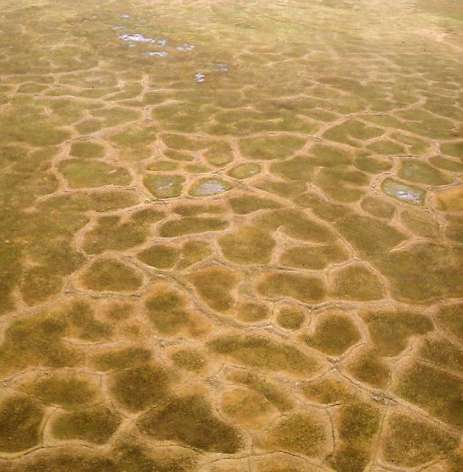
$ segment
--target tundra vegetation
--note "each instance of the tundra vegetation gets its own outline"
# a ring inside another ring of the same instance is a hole
[[[0,470],[7,472],[310,472],[463,471],[463,391],[463,2],[454,0],[78,0],[0,0]]]

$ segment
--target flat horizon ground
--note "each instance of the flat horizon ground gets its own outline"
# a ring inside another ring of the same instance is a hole
[[[403,471],[462,472],[463,466],[463,2],[452,0],[15,0],[0,0],[0,472],[398,472]]]

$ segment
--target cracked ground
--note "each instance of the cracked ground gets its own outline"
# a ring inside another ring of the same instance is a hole
[[[453,0],[0,0],[0,472],[399,472],[403,471],[462,472],[463,466],[463,1]]]

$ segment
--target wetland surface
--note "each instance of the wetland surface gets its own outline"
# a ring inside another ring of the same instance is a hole
[[[398,472],[402,471],[457,472],[463,471],[463,2],[450,0],[17,0],[0,0],[0,472]]]

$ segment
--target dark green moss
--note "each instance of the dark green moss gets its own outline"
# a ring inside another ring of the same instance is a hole
[[[250,195],[242,195],[244,196],[235,197],[230,199],[230,204],[234,212],[241,215],[255,212],[259,210],[279,208],[281,205],[277,202],[273,200],[254,196]]]
[[[433,325],[429,318],[419,314],[407,312],[379,312],[377,313],[371,313],[365,316],[365,319],[373,342],[377,350],[381,355],[392,356],[396,355],[405,349],[408,343],[408,338],[413,335],[424,334],[433,329]]]
[[[177,334],[184,327],[190,325],[190,315],[185,307],[185,301],[179,293],[161,286],[156,293],[148,298],[145,303],[148,316],[151,321],[158,331],[166,335],[172,335]]]
[[[137,197],[134,192],[113,190],[109,191],[100,191],[96,190],[91,192],[78,192],[62,195],[55,196],[50,198],[44,203],[44,207],[49,211],[59,208],[65,209],[71,211],[82,211],[93,210],[97,212],[103,212],[125,208],[136,205],[137,201]]]
[[[204,205],[206,204],[200,204],[198,205],[179,205],[174,208],[175,213],[180,215],[189,217],[194,216],[205,214],[220,214],[226,212],[225,208],[219,205],[210,204]]]
[[[134,310],[134,306],[129,303],[121,303],[115,302],[108,307],[106,314],[106,318],[109,320],[116,321],[116,322],[128,319],[132,315]]]
[[[336,201],[344,203],[351,203],[360,200],[366,193],[368,184],[370,179],[368,175],[360,171],[347,168],[339,168],[323,168],[319,171],[315,180],[316,183],[327,197]]]
[[[404,147],[401,145],[389,139],[385,138],[377,141],[367,146],[367,148],[376,154],[384,155],[388,156],[391,155],[399,155],[404,153]]]
[[[111,374],[110,387],[111,393],[117,401],[130,411],[139,411],[155,405],[164,400],[168,392],[168,375],[164,369],[148,364],[138,366],[115,372]]]
[[[30,106],[18,106],[7,108],[4,112],[0,121],[0,126],[4,142],[14,142],[25,143],[37,146],[55,145],[60,143],[69,138],[69,132],[59,127],[55,127],[52,120],[45,115],[40,109]]]
[[[413,467],[426,463],[438,457],[448,457],[451,450],[456,448],[458,443],[456,438],[430,424],[409,417],[403,414],[393,414],[388,420],[385,439],[384,438],[383,452],[384,456],[388,462],[398,466]]]
[[[444,174],[427,163],[414,159],[406,159],[402,161],[398,176],[403,179],[408,181],[430,185],[445,185],[450,183],[451,179]]]
[[[229,454],[237,452],[242,446],[242,439],[236,430],[216,417],[212,412],[208,403],[199,396],[192,395],[187,397],[173,398],[163,408],[151,410],[142,416],[138,422],[139,426],[145,433],[158,440],[174,441],[198,449],[210,452],[228,453]]]
[[[456,345],[452,343],[446,338],[433,338],[429,339],[424,339],[419,349],[418,354],[421,358],[438,366],[444,369],[449,369],[459,373],[463,372],[463,351]]]
[[[113,452],[115,461],[117,465],[117,472],[189,472],[195,469],[195,465],[196,461],[194,455],[188,452],[181,452],[168,448],[162,451],[158,450],[155,452],[148,448],[144,447],[132,442],[124,442],[117,445]]]
[[[101,354],[94,356],[93,363],[98,370],[106,371],[124,369],[137,366],[141,366],[148,363],[152,356],[151,351],[140,347],[129,347],[124,349],[111,351],[107,351]]]
[[[184,243],[181,250],[181,256],[178,265],[178,269],[183,269],[188,267],[200,261],[205,259],[212,254],[211,250],[208,243],[204,241],[189,240]]]
[[[62,277],[53,273],[52,272],[49,267],[41,266],[36,266],[25,271],[21,282],[20,289],[24,299],[28,305],[33,305],[42,302],[61,291],[63,284]]]
[[[347,253],[339,244],[335,244],[331,245],[326,245],[314,246],[302,245],[289,248],[280,256],[280,262],[285,265],[292,267],[306,269],[315,269],[313,270],[323,269],[332,263],[341,262],[349,258]]]
[[[317,320],[316,328],[314,334],[304,338],[306,343],[310,346],[331,355],[341,355],[350,347],[355,344],[360,340],[360,334],[354,323],[346,316],[339,314],[332,314],[322,318],[321,320]]]
[[[375,261],[375,265],[391,282],[393,296],[397,299],[414,303],[418,302],[422,303],[431,300],[452,297],[458,297],[463,294],[463,273],[460,268],[463,260],[463,249],[457,246],[453,246],[424,242],[414,244],[393,252]]]
[[[232,177],[238,179],[244,179],[252,177],[260,172],[261,166],[257,164],[253,163],[245,163],[237,166],[230,170],[228,174]]]
[[[270,447],[280,449],[310,457],[317,456],[323,451],[328,435],[325,425],[315,416],[308,413],[296,413],[282,419],[271,431],[267,442]]]
[[[293,403],[291,397],[288,393],[279,387],[278,387],[263,377],[247,371],[236,371],[227,377],[232,381],[244,385],[262,395],[269,402],[279,410],[283,412],[293,408]]]
[[[402,223],[411,231],[418,236],[429,238],[437,238],[439,230],[439,225],[435,218],[428,213],[424,213],[416,211],[406,210],[401,213],[400,216]]]
[[[292,330],[296,330],[300,328],[305,320],[305,316],[304,312],[300,309],[296,307],[291,307],[282,307],[278,312],[277,319],[277,323],[282,327],[286,329]]]
[[[452,336],[455,336],[458,340],[463,341],[463,303],[455,303],[442,307],[436,317],[438,324],[448,333]]]
[[[70,154],[75,157],[91,159],[96,158],[100,158],[104,156],[104,147],[100,144],[88,141],[78,141],[73,143],[71,147]]]
[[[213,309],[219,311],[227,311],[234,305],[234,298],[232,292],[238,281],[236,275],[230,270],[217,267],[211,267],[196,272],[189,277],[202,299]]]
[[[458,173],[463,171],[463,164],[452,159],[441,156],[435,156],[431,158],[430,157],[429,162],[432,166],[442,170],[447,171]]]
[[[173,267],[178,257],[178,251],[174,248],[170,246],[162,245],[154,245],[150,247],[139,253],[137,257],[143,262],[149,265],[159,269],[169,269]]]
[[[325,225],[319,223],[313,219],[309,218],[303,211],[290,209],[285,209],[266,212],[256,220],[262,228],[266,228],[270,231],[274,231],[280,228],[284,233],[291,237],[296,239],[326,244],[333,241],[335,238],[331,230]]]
[[[316,168],[316,163],[312,157],[304,156],[298,156],[281,162],[273,163],[271,166],[271,171],[274,175],[285,179],[299,181],[306,181],[310,182],[313,178]]]
[[[463,400],[460,393],[461,389],[461,382],[459,378],[450,374],[432,367],[416,362],[402,372],[395,386],[395,392],[406,400],[415,404],[424,409],[433,415],[448,423],[457,427],[462,427],[463,423]]]
[[[208,346],[212,351],[229,357],[245,365],[275,371],[285,371],[293,373],[306,374],[314,371],[318,368],[318,364],[314,359],[309,357],[291,345],[276,342],[272,339],[261,336],[241,335],[230,335],[219,337],[209,342]]]
[[[0,451],[10,453],[24,451],[37,445],[39,441],[39,432],[44,412],[42,407],[36,402],[24,396],[12,396],[3,400],[0,405]]]
[[[112,332],[112,328],[108,323],[102,322],[95,318],[94,312],[90,306],[84,302],[74,302],[70,307],[67,313],[68,318],[73,326],[73,330],[76,336],[82,339],[93,341],[110,338]]]
[[[369,125],[355,119],[352,119],[340,125],[330,128],[324,135],[324,137],[331,140],[354,145],[356,140],[366,140],[380,136],[385,132],[380,128]]]
[[[84,273],[82,279],[85,286],[91,290],[102,291],[132,291],[138,289],[142,283],[142,277],[130,267],[114,259],[106,258],[94,261]]]
[[[338,418],[338,432],[341,443],[330,461],[335,469],[344,472],[355,472],[363,470],[369,461],[371,452],[372,443],[380,424],[380,417],[378,409],[366,403],[354,402],[343,407],[340,412]]]
[[[228,225],[227,221],[219,218],[209,217],[184,217],[186,218],[168,221],[161,226],[159,233],[161,237],[172,237],[181,236],[189,234],[202,233],[212,231],[220,231],[226,228]]]
[[[373,351],[366,351],[357,356],[354,360],[349,363],[348,368],[349,372],[357,379],[375,387],[385,388],[390,380],[390,370],[387,364]]]
[[[389,159],[381,158],[377,156],[373,157],[369,156],[360,156],[354,159],[354,166],[360,170],[367,173],[374,174],[378,174],[388,170],[392,168],[392,164]]]
[[[332,276],[333,287],[332,292],[333,297],[348,300],[360,300],[364,301],[377,300],[383,298],[384,292],[382,284],[379,278],[364,264],[356,263],[341,268],[335,271]]]
[[[88,188],[99,187],[107,185],[128,185],[131,180],[129,173],[125,168],[113,166],[103,162],[90,160],[71,159],[62,162],[59,167],[60,171],[67,180],[70,186],[74,188]]]
[[[117,429],[121,421],[119,416],[104,406],[95,406],[87,409],[81,409],[58,416],[52,423],[52,431],[54,436],[59,439],[77,439],[97,444],[103,444],[107,442]]]
[[[254,159],[265,160],[280,159],[284,159],[290,156],[295,152],[301,149],[305,143],[303,139],[296,137],[284,136],[286,137],[273,137],[253,138],[241,139],[240,144],[241,152],[247,157]]]
[[[207,362],[203,355],[197,351],[192,349],[182,349],[174,352],[171,357],[175,365],[189,371],[198,372],[202,370],[206,366]]]
[[[266,178],[259,181],[256,185],[258,188],[285,198],[293,198],[305,191],[305,183],[303,182],[295,181],[289,182],[281,180],[273,180]]]
[[[121,222],[120,217],[114,216],[105,216],[98,219],[97,225],[85,235],[84,246],[85,251],[90,254],[99,254],[107,250],[124,250],[142,244],[148,236],[148,230],[147,225],[137,224],[133,221]]]
[[[111,459],[85,451],[69,448],[66,450],[50,451],[40,452],[25,460],[18,464],[18,468],[14,469],[14,472],[46,472],[50,471],[57,472],[68,472],[72,471],[81,472],[118,472],[114,463]]]
[[[239,320],[250,323],[260,321],[268,317],[269,313],[269,308],[265,305],[260,303],[250,302],[243,302],[238,305],[236,315]]]
[[[266,232],[261,230],[257,227],[253,226],[242,226],[235,232],[224,236],[219,239],[219,243],[223,252],[225,257],[233,262],[241,264],[264,263],[268,263],[271,257],[272,251],[275,245],[273,238]]]
[[[69,332],[68,321],[60,314],[39,314],[33,317],[13,322],[6,330],[3,343],[0,349],[0,372],[7,373],[28,367],[39,366],[61,367],[75,365],[80,356],[77,350],[65,344],[63,339]]]
[[[233,419],[234,422],[249,428],[259,427],[272,412],[272,407],[260,393],[246,388],[235,388],[230,390],[225,391],[221,400],[221,411],[227,416]]]
[[[362,200],[361,204],[361,208],[373,216],[381,218],[390,219],[393,215],[395,211],[395,207],[391,204],[379,198],[375,197],[366,197]]]
[[[22,271],[22,266],[20,261],[21,253],[17,247],[8,247],[8,245],[0,245],[0,314],[3,314],[13,309],[15,305],[13,297],[13,291],[20,279]]]
[[[161,160],[163,161],[156,161],[150,164],[147,168],[147,170],[151,171],[160,172],[166,172],[173,171],[178,169],[178,165],[177,163],[166,160]]]
[[[319,301],[323,299],[325,294],[325,289],[322,281],[316,277],[301,275],[293,273],[288,273],[281,272],[265,274],[260,280],[257,287],[259,293],[264,296],[272,298],[280,298],[287,297],[295,299],[305,303],[309,303]]]
[[[443,153],[448,155],[451,156],[459,157],[463,157],[463,141],[456,141],[456,142],[440,144],[440,147]]]
[[[354,247],[362,256],[369,258],[376,256],[381,256],[388,252],[401,242],[405,240],[405,236],[393,227],[373,218],[357,215],[353,215],[340,220],[337,225],[341,233]]]
[[[24,387],[25,391],[33,395],[46,404],[58,405],[67,409],[72,409],[93,402],[97,394],[96,386],[83,377],[81,378],[75,374],[60,374],[56,373],[49,376],[44,377]]]
[[[302,389],[302,393],[308,398],[316,401],[322,404],[331,404],[343,402],[343,403],[351,401],[354,396],[351,390],[346,383],[342,382],[342,381],[330,378],[323,378],[325,379],[303,384]]]

